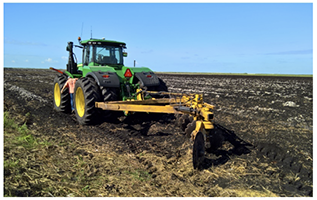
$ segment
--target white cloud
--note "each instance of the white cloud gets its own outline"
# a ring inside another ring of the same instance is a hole
[[[64,56],[60,57],[64,60],[68,60],[68,57]]]
[[[29,60],[25,60],[25,62],[29,62]]]
[[[13,63],[15,63],[15,60],[10,61]]]
[[[48,58],[43,61],[40,63],[60,63],[56,60],[51,59],[53,58]]]

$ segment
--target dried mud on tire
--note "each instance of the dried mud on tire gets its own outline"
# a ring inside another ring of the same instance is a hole
[[[16,120],[26,124],[36,138],[45,138],[55,144],[50,147],[48,151],[69,158],[80,155],[85,158],[88,164],[92,167],[89,172],[91,177],[97,176],[106,169],[109,174],[115,173],[105,163],[97,167],[89,162],[96,158],[96,153],[92,149],[110,153],[114,152],[118,155],[133,158],[149,176],[145,176],[143,184],[149,183],[149,190],[153,191],[150,196],[261,196],[265,194],[269,196],[313,196],[312,141],[312,78],[278,77],[198,76],[158,74],[160,78],[165,82],[170,92],[204,92],[204,101],[215,105],[215,123],[221,132],[222,144],[219,149],[207,151],[202,170],[192,170],[191,151],[193,144],[183,132],[187,125],[177,126],[178,122],[174,115],[164,114],[138,114],[126,117],[118,113],[115,118],[101,118],[95,126],[85,126],[79,125],[74,115],[56,112],[53,108],[53,81],[57,73],[50,70],[34,69],[16,69],[4,68],[4,111],[10,113]],[[126,193],[120,189],[125,184],[113,182],[103,185],[103,189],[108,196],[146,196],[141,193]],[[42,188],[30,186],[29,189],[12,191],[17,196],[46,196],[38,191]],[[4,188],[11,188],[12,173],[4,173]],[[63,141],[75,142],[75,146],[67,147],[60,145]],[[4,159],[8,159],[8,151],[4,148]],[[53,196],[66,196],[66,193],[57,193]],[[63,171],[72,170],[66,165]],[[99,196],[91,192],[87,196]],[[28,118],[23,118],[27,113],[31,113]]]

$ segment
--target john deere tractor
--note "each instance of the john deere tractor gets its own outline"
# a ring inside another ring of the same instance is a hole
[[[74,98],[75,115],[80,124],[92,124],[100,114],[109,115],[109,111],[104,111],[95,107],[95,102],[120,101],[130,101],[137,100],[138,92],[142,90],[159,91],[168,91],[165,83],[155,75],[153,71],[145,67],[130,67],[124,66],[123,58],[127,56],[126,50],[126,44],[122,42],[100,39],[96,39],[82,40],[79,36],[78,40],[80,45],[73,45],[73,42],[68,42],[66,49],[69,53],[69,57],[66,71],[63,72],[58,70],[61,73],[54,78],[54,106],[57,111],[69,113],[71,110],[70,96],[67,88],[61,94],[61,89],[68,78],[78,78],[75,85]],[[73,51],[73,46],[83,49],[82,58],[82,63],[77,63],[77,59]],[[153,98],[156,94],[144,96],[144,99]]]
[[[74,96],[74,105],[76,118],[80,124],[91,124],[95,122],[97,117],[101,115],[111,116],[112,112],[119,111],[127,114],[136,112],[157,113],[165,113],[176,114],[177,120],[177,124],[183,129],[184,133],[194,141],[193,150],[193,164],[194,168],[200,168],[204,160],[205,148],[212,149],[217,148],[222,141],[213,124],[214,116],[213,112],[214,106],[205,102],[203,94],[191,93],[175,93],[169,92],[164,82],[153,73],[149,68],[143,67],[128,67],[123,65],[123,57],[128,55],[124,51],[126,44],[122,42],[113,41],[102,39],[92,39],[83,41],[79,38],[80,45],[75,45],[75,47],[83,48],[82,63],[77,64],[77,60],[73,50],[73,43],[69,41],[66,49],[69,53],[69,58],[66,72],[51,68],[61,73],[54,78],[54,106],[57,111],[66,112],[71,112],[71,107],[70,96],[67,89],[60,92],[68,78],[78,78],[75,85]]]

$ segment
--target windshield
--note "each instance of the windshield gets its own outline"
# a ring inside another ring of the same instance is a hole
[[[95,46],[95,52],[96,58],[95,62],[98,64],[103,65],[109,64],[116,65],[123,65],[122,47],[103,46]]]

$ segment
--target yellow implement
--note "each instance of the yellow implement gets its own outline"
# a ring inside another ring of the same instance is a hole
[[[146,91],[138,90],[137,93],[137,100],[133,99],[125,101],[95,102],[95,107],[100,108],[104,110],[119,111],[124,111],[125,113],[132,112],[172,113],[177,114],[187,114],[193,117],[194,127],[190,135],[191,139],[194,141],[193,154],[193,160],[194,168],[198,168],[204,159],[205,149],[205,144],[207,147],[209,143],[209,136],[212,132],[214,128],[213,123],[213,119],[214,115],[212,111],[215,107],[213,105],[203,102],[203,94],[194,94],[174,93],[166,92]],[[169,95],[171,98],[163,98],[157,99],[153,98],[149,99],[144,99],[145,93],[152,94],[159,93],[162,95]]]
[[[170,98],[154,99],[139,100],[119,101],[99,102],[95,102],[95,107],[100,108],[104,110],[121,111],[132,112],[144,112],[161,113],[188,114],[193,116],[194,120],[201,122],[204,124],[205,129],[212,129],[213,127],[212,123],[213,115],[212,109],[214,109],[214,106],[207,103],[203,102],[203,94],[193,94],[173,93],[163,92],[160,94],[167,94],[174,97]],[[146,91],[149,93],[158,93],[156,92]]]

